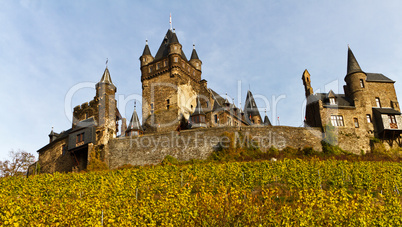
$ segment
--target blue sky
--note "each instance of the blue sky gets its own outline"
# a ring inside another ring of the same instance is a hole
[[[56,133],[71,128],[71,111],[74,106],[92,100],[96,90],[88,86],[99,81],[105,68],[105,60],[109,59],[108,67],[117,90],[117,94],[123,116],[130,118],[133,110],[133,98],[141,95],[139,60],[147,38],[152,54],[155,54],[169,26],[169,13],[172,13],[172,21],[185,54],[190,57],[193,43],[203,64],[202,77],[208,81],[208,86],[223,95],[227,92],[229,96],[234,98],[236,104],[244,101],[248,87],[255,96],[265,97],[269,102],[267,114],[276,126],[279,115],[281,125],[300,126],[304,117],[304,89],[300,78],[305,68],[309,70],[315,92],[342,89],[346,72],[347,44],[351,47],[363,71],[381,73],[396,81],[397,96],[401,97],[402,64],[402,1],[281,1],[275,0],[253,1],[126,1],[122,0],[110,1],[51,1],[5,0],[0,2],[1,31],[0,36],[0,74],[1,118],[0,137],[0,160],[5,159],[9,151],[21,149],[33,153],[48,143],[48,134],[53,126]],[[260,98],[257,102],[263,115],[266,103]],[[69,90],[82,87],[69,98]],[[238,98],[238,83],[242,89]],[[278,100],[275,109],[272,100]]]

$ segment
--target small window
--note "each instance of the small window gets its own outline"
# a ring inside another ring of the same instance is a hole
[[[375,98],[376,104],[376,106],[380,108],[381,108],[381,105],[380,98],[378,97]]]
[[[76,143],[79,143],[84,141],[84,133],[81,133],[77,135],[76,139]]]
[[[152,71],[152,68],[150,66],[149,68],[149,73],[153,72]]]
[[[397,122],[395,116],[396,115],[388,115],[389,119],[390,127],[392,129],[398,129]]]
[[[331,115],[331,124],[334,126],[344,126],[343,116],[339,115]]]
[[[335,98],[331,97],[330,99],[329,97],[330,105],[336,105],[336,103]]]
[[[174,46],[174,50],[177,50],[177,46]]]
[[[209,101],[207,101],[206,104],[207,108],[209,108]]]
[[[160,68],[160,63],[157,63],[156,68],[156,70],[159,70]]]
[[[143,59],[143,62],[146,62],[147,58],[145,56]]]
[[[231,126],[232,124],[231,118],[229,116],[228,121],[228,125]]]
[[[165,60],[164,63],[164,67],[168,66],[167,65],[167,60]]]
[[[218,123],[218,117],[215,113],[214,118],[214,122],[217,123]]]
[[[166,101],[166,107],[168,111],[170,107],[170,101],[168,98]]]
[[[191,110],[193,110],[193,105],[191,105]]]
[[[361,88],[364,88],[364,83],[363,79],[360,79],[360,84]]]
[[[154,114],[154,105],[152,102],[150,105],[151,112],[150,110],[151,114]]]
[[[359,126],[358,119],[356,118],[354,118],[354,124],[355,128],[359,128]]]
[[[368,124],[369,123],[371,123],[371,118],[370,114],[367,114],[366,116]]]
[[[176,62],[178,62],[178,57],[174,57],[174,62],[178,63]]]

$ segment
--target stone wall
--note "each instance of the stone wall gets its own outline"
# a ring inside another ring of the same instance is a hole
[[[125,137],[113,139],[109,143],[109,168],[114,169],[126,164],[135,165],[157,164],[161,162],[165,156],[170,155],[178,159],[184,161],[194,159],[206,159],[218,144],[220,140],[229,140],[222,135],[226,132],[232,133],[240,138],[241,135],[248,135],[254,140],[258,141],[260,149],[264,152],[268,150],[271,146],[281,149],[287,146],[298,148],[302,148],[306,146],[312,147],[316,150],[321,151],[322,132],[316,128],[303,128],[283,126],[257,126],[255,127],[218,127],[214,128],[198,129],[182,131],[179,136],[176,131],[166,133],[145,135],[138,137]],[[246,146],[251,145],[244,142],[240,139],[240,145]]]
[[[74,165],[74,161],[69,152],[65,151],[63,155],[63,146],[66,146],[68,142],[68,137],[65,138],[48,145],[48,147],[42,148],[39,152],[39,158],[38,163],[40,166],[40,173],[52,173],[57,171],[60,172],[71,172]]]

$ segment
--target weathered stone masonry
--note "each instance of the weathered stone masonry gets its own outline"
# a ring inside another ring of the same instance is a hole
[[[205,159],[214,151],[214,147],[223,139],[228,139],[223,137],[224,132],[233,133],[236,135],[249,135],[253,140],[258,141],[260,149],[264,152],[272,146],[281,149],[287,146],[298,148],[302,148],[306,146],[312,147],[316,150],[321,151],[322,132],[316,128],[303,128],[283,126],[263,126],[259,127],[223,127],[199,129],[182,131],[179,136],[175,131],[167,133],[161,133],[136,137],[126,137],[113,139],[109,143],[110,154],[109,155],[109,168],[114,169],[126,164],[135,165],[141,165],[158,164],[168,155],[184,161],[195,159]]]

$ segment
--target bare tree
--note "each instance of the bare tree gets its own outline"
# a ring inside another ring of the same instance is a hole
[[[35,157],[33,154],[20,150],[16,151],[12,150],[9,153],[10,160],[2,161],[0,161],[0,177],[14,176],[18,176],[25,175],[27,171],[29,166],[35,162]]]

